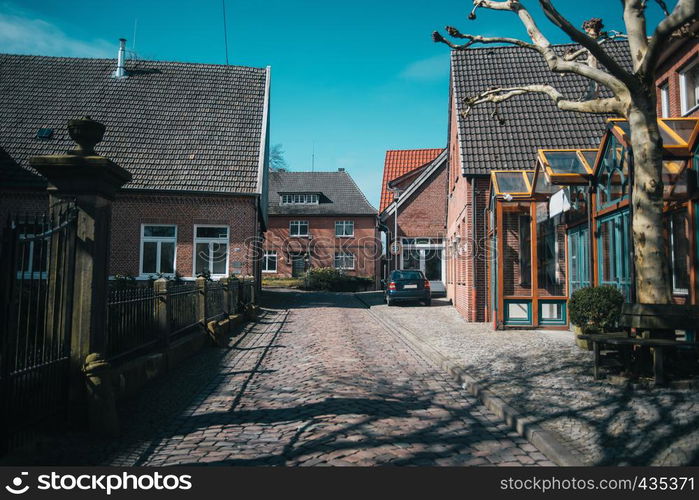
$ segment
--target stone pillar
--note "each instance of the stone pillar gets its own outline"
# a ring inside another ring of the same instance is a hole
[[[206,308],[206,295],[207,289],[206,282],[206,278],[202,277],[198,277],[196,280],[196,306],[197,318],[200,323],[206,328],[207,313]]]
[[[63,155],[42,156],[30,158],[30,165],[47,179],[50,207],[57,207],[63,202],[74,202],[77,209],[77,236],[75,252],[74,287],[72,310],[71,349],[71,368],[73,379],[71,395],[74,399],[81,397],[84,392],[81,370],[87,355],[94,352],[103,353],[105,347],[106,313],[107,307],[112,203],[116,192],[132,178],[130,173],[110,160],[95,153],[94,148],[101,140],[106,127],[86,117],[68,121],[68,131],[72,138],[79,146]]]
[[[156,299],[156,326],[158,330],[158,337],[160,338],[161,344],[165,349],[169,345],[170,327],[168,313],[168,281],[163,278],[159,278],[154,282],[153,286]]]

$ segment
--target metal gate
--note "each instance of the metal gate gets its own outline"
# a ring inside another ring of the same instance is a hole
[[[74,276],[77,211],[71,203],[53,207],[51,215],[10,217],[2,232],[0,253],[0,454],[23,444],[31,434],[64,421],[67,410],[70,370],[70,342]]]

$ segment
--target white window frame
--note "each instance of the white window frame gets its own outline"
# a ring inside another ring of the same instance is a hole
[[[697,57],[679,72],[680,89],[680,93],[681,115],[686,116],[699,108],[699,103],[694,105],[690,108],[687,99],[687,80],[686,75],[691,71],[699,69],[699,57]],[[698,73],[694,83],[695,89],[694,88],[695,95],[699,92],[699,75]]]
[[[352,252],[348,251],[340,250],[336,250],[334,255],[334,259],[333,264],[335,269],[342,270],[355,270],[356,264],[356,256]],[[351,267],[346,267],[346,259],[351,258]],[[340,266],[338,266],[338,257],[340,257],[343,264]]]
[[[350,238],[354,237],[354,220],[340,220],[335,222],[335,238]],[[345,234],[347,229],[348,225],[351,225],[351,234]],[[342,227],[342,234],[338,234],[338,227]]]
[[[289,233],[290,237],[296,238],[307,237],[310,235],[310,225],[308,220],[292,220],[289,224]],[[295,225],[297,225],[300,231],[301,226],[304,225],[306,226],[306,234],[293,234],[292,227]]]
[[[173,273],[162,273],[162,275],[170,277],[175,276],[177,269],[177,245],[178,229],[177,224],[141,223],[139,250],[140,250],[139,263],[139,273],[140,277],[147,277],[160,273],[159,269],[161,261],[161,245],[163,242],[174,243],[173,266]],[[156,271],[153,273],[145,273],[143,269],[144,260],[143,256],[144,252],[144,244],[147,242],[153,242],[157,243],[156,260]],[[175,227],[175,233],[174,237],[161,237],[145,236],[145,227]]]
[[[310,204],[315,205],[319,204],[319,195],[316,193],[287,193],[280,195],[280,202],[282,205],[295,204]]]
[[[195,224],[193,232],[192,255],[193,259],[192,272],[193,276],[196,276],[196,258],[197,256],[196,247],[198,243],[209,243],[209,251],[211,254],[211,243],[221,243],[224,241],[220,238],[197,237],[197,228],[207,227],[226,228],[227,232],[226,242],[227,253],[225,263],[226,265],[224,274],[213,274],[212,269],[213,261],[209,260],[209,272],[211,277],[214,278],[228,277],[231,256],[230,233],[230,226],[223,224]]]
[[[278,254],[276,250],[265,250],[263,255],[262,272],[265,273],[277,273],[278,267]],[[275,264],[274,269],[264,269],[269,267],[269,257],[274,254],[274,260]]]
[[[670,116],[670,101],[669,86],[669,82],[665,81],[659,88],[660,92],[661,112],[661,117],[666,118]]]

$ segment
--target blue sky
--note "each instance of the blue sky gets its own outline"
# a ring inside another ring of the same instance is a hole
[[[470,33],[526,37],[517,17],[510,13],[479,10],[477,21],[465,20],[472,3],[462,0],[355,0],[347,3],[322,0],[226,0],[230,64],[272,67],[272,143],[282,143],[291,170],[310,170],[312,152],[315,148],[315,170],[348,169],[373,204],[377,205],[385,150],[446,146],[448,94],[448,48],[431,42],[431,32],[450,23]],[[90,57],[116,57],[119,37],[124,37],[140,58],[192,62],[225,63],[221,0],[99,0],[33,0],[11,1],[0,0],[0,52]],[[588,0],[582,10],[579,0],[557,0],[554,5],[578,26],[588,17],[603,17],[607,29],[623,30],[619,0]],[[527,1],[545,33],[557,44],[570,41],[541,16],[535,1]],[[651,1],[649,16],[656,23],[661,13]]]

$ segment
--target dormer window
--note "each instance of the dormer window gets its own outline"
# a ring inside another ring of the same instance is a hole
[[[281,195],[281,204],[285,205],[290,204],[319,204],[319,194],[313,193],[296,193],[294,194],[285,194]]]

